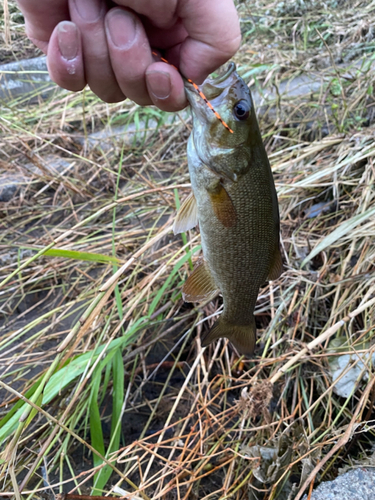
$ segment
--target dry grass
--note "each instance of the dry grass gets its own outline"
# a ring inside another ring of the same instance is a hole
[[[177,204],[190,192],[186,160],[186,141],[191,123],[183,114],[171,124],[163,113],[136,107],[129,102],[108,106],[101,103],[88,91],[75,95],[59,92],[35,106],[19,103],[1,104],[1,170],[25,174],[29,180],[1,209],[1,244],[0,436],[2,443],[1,488],[4,498],[30,499],[53,498],[52,491],[117,495],[124,498],[207,499],[299,499],[315,477],[315,483],[335,477],[339,470],[369,455],[373,441],[373,367],[367,362],[371,383],[358,382],[347,400],[336,395],[328,368],[328,340],[334,336],[345,339],[346,353],[364,354],[364,342],[370,350],[375,321],[374,235],[375,231],[373,88],[370,68],[375,52],[375,6],[367,2],[278,2],[245,2],[238,4],[245,40],[236,58],[241,74],[263,94],[300,75],[321,79],[320,87],[290,98],[277,95],[261,102],[260,122],[279,194],[285,274],[261,290],[257,306],[258,346],[254,359],[239,358],[225,340],[202,350],[199,338],[220,311],[221,299],[196,308],[182,302],[180,289],[199,251],[199,232],[176,237],[170,231]],[[106,140],[109,147],[95,147],[86,140],[88,134],[109,125],[143,124],[156,117],[158,126],[145,142],[141,129],[132,145],[124,143],[122,134]],[[19,41],[20,31],[14,8],[10,3],[10,35]],[[53,156],[67,161],[58,172],[51,170]],[[327,206],[312,218],[311,208],[323,201]]]

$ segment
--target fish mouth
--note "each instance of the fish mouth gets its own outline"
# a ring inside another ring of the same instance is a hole
[[[234,62],[230,62],[228,66],[227,71],[222,75],[221,75],[214,79],[209,79],[209,83],[213,84],[211,85],[216,85],[222,83],[236,70],[236,66]]]
[[[202,85],[197,86],[190,82],[186,80],[184,85],[189,102],[192,106],[197,105],[204,104],[202,97],[199,93],[200,90],[209,101],[219,96],[224,90],[226,86],[221,84],[226,82],[236,70],[236,66],[234,62],[230,62],[226,71],[221,75],[215,78],[208,78],[204,81]]]

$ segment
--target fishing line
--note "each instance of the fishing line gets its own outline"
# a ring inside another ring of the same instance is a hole
[[[194,88],[197,92],[198,94],[206,104],[209,107],[216,117],[222,124],[230,133],[233,133],[233,131],[228,125],[221,117],[219,113],[217,112],[209,101],[204,94],[199,88],[197,84],[194,83],[191,79],[187,78],[186,79]],[[173,64],[169,63],[169,61],[162,57],[156,52],[152,50],[152,54],[160,58],[161,61],[166,63],[178,70]]]

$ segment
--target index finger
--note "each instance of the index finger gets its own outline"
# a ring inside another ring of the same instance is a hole
[[[38,46],[43,52],[47,53],[48,44],[51,34],[58,23],[65,20],[70,20],[68,0],[17,0],[19,7],[25,18],[26,33],[36,46]]]

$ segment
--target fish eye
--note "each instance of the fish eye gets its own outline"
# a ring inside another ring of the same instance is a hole
[[[248,117],[250,113],[250,107],[249,103],[245,100],[240,100],[234,105],[233,110],[235,117],[240,120],[246,120]]]

